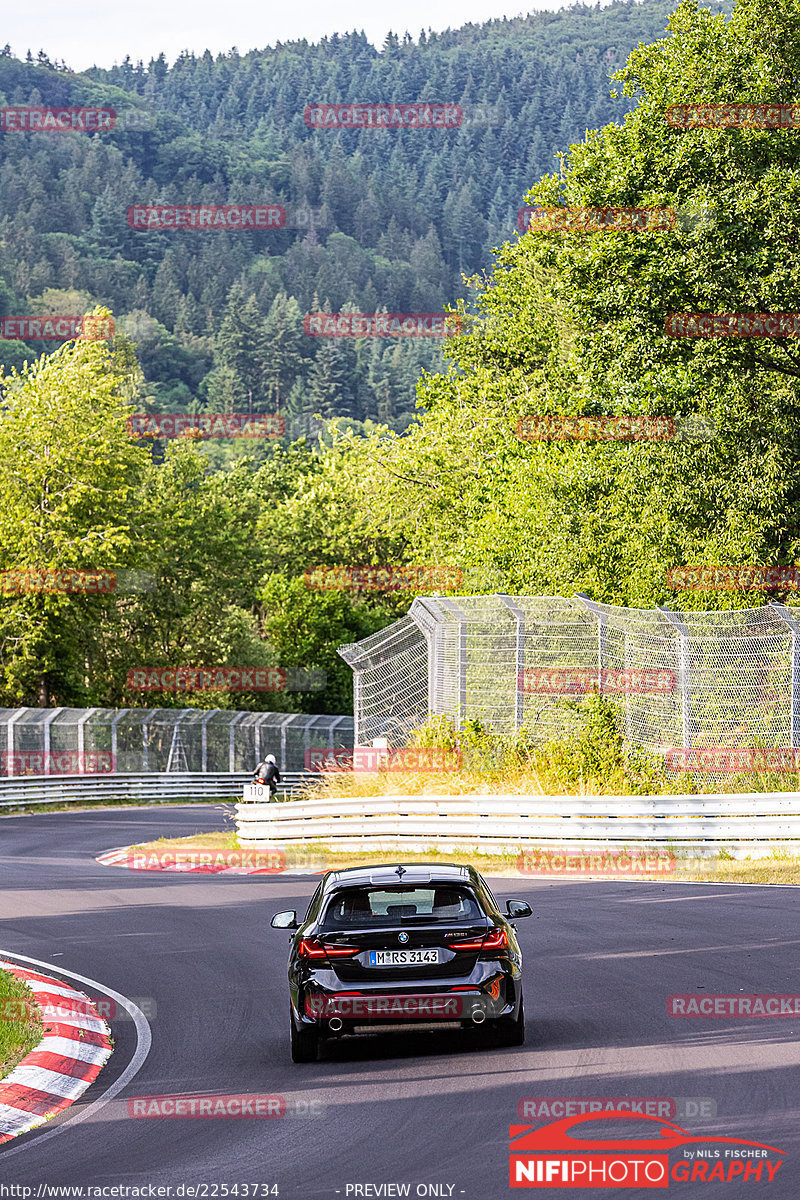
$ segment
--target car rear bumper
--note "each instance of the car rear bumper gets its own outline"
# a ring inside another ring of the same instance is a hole
[[[299,1009],[294,1008],[297,1027],[315,1028],[323,1036],[359,1035],[374,1032],[477,1027],[485,1023],[513,1019],[518,1013],[521,991],[508,978],[496,981],[493,987],[483,990],[476,987],[453,990],[392,989],[357,992],[313,989],[301,996]]]

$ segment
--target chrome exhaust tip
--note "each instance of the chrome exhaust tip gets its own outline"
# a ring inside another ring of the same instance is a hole
[[[330,1031],[336,1033],[340,1032],[343,1027],[343,1023],[341,1017],[335,1016],[329,1019],[328,1024]]]
[[[478,1006],[475,1006],[470,1017],[475,1025],[482,1025],[486,1019],[486,1015],[484,1009]]]

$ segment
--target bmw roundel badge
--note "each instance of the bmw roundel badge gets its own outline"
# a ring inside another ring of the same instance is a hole
[[[401,932],[398,936],[399,942],[404,944],[408,941],[409,935],[405,932]]]

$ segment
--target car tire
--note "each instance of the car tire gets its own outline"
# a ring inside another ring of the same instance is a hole
[[[295,1025],[293,1016],[290,1010],[290,1030],[291,1058],[294,1063],[308,1063],[317,1061],[319,1045],[317,1030],[304,1028],[298,1031]]]
[[[509,1046],[522,1046],[525,1042],[525,1026],[524,1001],[521,997],[520,1002],[519,1013],[516,1019],[510,1020],[506,1023],[504,1020],[503,1039],[505,1044]]]

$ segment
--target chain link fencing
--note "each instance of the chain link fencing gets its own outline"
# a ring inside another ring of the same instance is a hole
[[[595,691],[618,702],[628,742],[662,758],[668,776],[691,769],[710,781],[761,770],[797,770],[800,765],[800,612],[775,603],[734,611],[684,612],[661,608],[638,610],[596,603],[587,598],[508,596],[498,595],[417,598],[406,617],[364,640],[338,649],[355,673],[355,744],[385,736],[396,747],[431,714],[449,714],[458,726],[466,719],[476,719],[499,733],[510,734],[524,726],[538,742],[568,736],[578,728],[575,707],[564,703]]]
[[[268,753],[274,754],[281,772],[305,772],[310,751],[320,747],[353,746],[354,725],[350,716],[187,709],[127,709],[21,708],[0,710],[0,777],[129,773],[228,773],[251,772]]]

